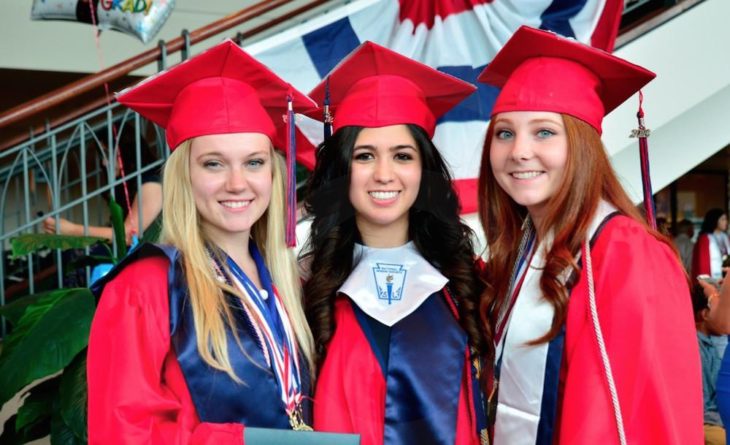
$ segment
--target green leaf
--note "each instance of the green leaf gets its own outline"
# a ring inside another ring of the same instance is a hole
[[[57,372],[69,364],[74,357],[87,346],[91,322],[94,312],[94,297],[88,288],[73,288],[47,293],[35,303],[27,307],[23,315],[10,333],[6,336],[0,356],[0,406],[4,404],[18,391],[35,380]]]
[[[87,441],[87,408],[86,351],[81,351],[74,359],[64,370],[61,380],[59,395],[59,402],[60,414],[65,424],[73,431],[76,436],[84,441]]]
[[[53,402],[57,395],[59,390],[60,377],[55,377],[42,382],[35,386],[28,391],[29,395],[23,400],[23,404],[18,410],[15,426],[16,431],[20,432],[31,429],[37,424],[43,421],[49,421],[52,411]]]
[[[7,445],[19,445],[48,436],[50,433],[50,416],[41,422],[30,427],[16,432],[15,425],[18,415],[13,415],[4,424],[2,433],[0,436],[0,444]]]
[[[6,421],[3,427],[2,434],[0,434],[0,443],[7,445],[19,445],[24,443],[22,435],[17,433],[15,429],[15,423],[18,415],[13,415]]]
[[[51,292],[58,292],[58,290],[48,292],[28,295],[14,299],[13,302],[0,307],[0,316],[4,316],[11,324],[16,325],[29,305],[33,304],[44,295]]]
[[[158,242],[162,231],[162,218],[159,214],[148,227],[144,230],[144,234],[140,242],[145,242],[154,243]]]
[[[73,430],[65,423],[60,413],[60,404],[57,399],[54,408],[54,412],[51,418],[51,445],[85,445],[86,441],[81,438],[77,437]]]
[[[117,258],[120,259],[124,257],[127,251],[126,238],[126,232],[124,222],[123,210],[121,206],[115,202],[112,197],[109,201],[110,216],[114,233],[118,254]]]
[[[100,242],[104,242],[105,238],[86,236],[78,236],[41,233],[43,234],[24,234],[11,239],[12,259],[18,258],[43,249],[60,249],[64,250],[82,248],[88,247]]]

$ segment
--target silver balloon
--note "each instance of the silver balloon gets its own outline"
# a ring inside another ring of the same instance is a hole
[[[34,0],[31,15],[32,20],[68,20],[86,23],[96,23],[100,30],[113,29],[136,36],[144,43],[149,42],[159,31],[171,13],[174,6],[175,0]],[[90,8],[89,1],[93,2]]]

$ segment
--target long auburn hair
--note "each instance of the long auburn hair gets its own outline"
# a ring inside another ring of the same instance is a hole
[[[251,308],[252,303],[237,289],[220,281],[213,266],[206,246],[213,244],[200,225],[200,215],[196,208],[190,178],[190,162],[191,140],[182,143],[170,156],[165,164],[163,178],[163,241],[174,246],[180,251],[193,315],[198,352],[205,363],[213,368],[226,373],[234,380],[240,382],[231,365],[226,332],[231,332],[242,351],[233,309],[228,304],[225,294],[237,295],[244,306]],[[252,240],[259,248],[282,300],[300,348],[313,373],[313,342],[302,306],[300,281],[295,256],[286,246],[284,236],[285,206],[285,163],[283,157],[271,148],[272,176],[272,191],[270,204],[265,213],[253,225],[251,231]],[[212,252],[222,256],[223,252]]]
[[[633,219],[643,226],[650,234],[674,250],[670,241],[648,225],[620,184],[607,156],[598,132],[586,122],[562,113],[567,139],[568,152],[563,180],[555,194],[550,200],[545,217],[537,229],[539,233],[553,232],[554,240],[546,256],[546,263],[540,278],[539,285],[545,299],[552,304],[555,313],[550,330],[546,334],[529,343],[536,344],[549,341],[557,335],[566,317],[569,292],[574,282],[564,283],[560,278],[569,267],[577,274],[580,270],[575,259],[581,247],[600,201],[605,200],[616,208],[618,212]],[[494,317],[506,302],[512,268],[517,256],[522,234],[522,223],[527,214],[526,208],[516,203],[498,184],[493,174],[490,159],[491,143],[494,131],[492,119],[488,128],[481,162],[478,191],[479,201],[479,217],[486,236],[488,257],[481,277],[485,286],[480,303],[481,322],[488,335],[494,331]],[[485,358],[491,361],[494,357],[494,348],[491,344]]]
[[[336,292],[353,270],[353,252],[355,245],[361,238],[355,222],[355,211],[349,199],[350,169],[356,139],[363,127],[349,126],[340,129],[318,147],[316,166],[308,181],[305,209],[313,216],[309,241],[302,254],[302,262],[309,267],[310,277],[304,285],[305,309],[313,334],[317,358],[320,362],[325,356],[327,345],[335,330],[334,307]],[[476,269],[471,229],[460,220],[458,199],[451,184],[451,176],[445,163],[425,131],[418,126],[406,125],[416,142],[422,159],[422,178],[417,198],[409,213],[409,236],[422,256],[449,279],[449,285],[458,306],[460,324],[467,333],[471,346],[480,353],[486,343],[479,326],[478,299],[482,289]]]

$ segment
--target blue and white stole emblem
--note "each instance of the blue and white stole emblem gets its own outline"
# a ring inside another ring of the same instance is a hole
[[[374,276],[376,291],[378,298],[382,300],[387,300],[388,304],[392,304],[394,300],[401,300],[403,295],[403,289],[406,278],[407,272],[402,264],[376,263],[376,267],[372,268]]]
[[[441,273],[421,256],[413,243],[409,243],[393,248],[373,248],[356,244],[353,253],[355,265],[351,274],[338,291],[348,296],[362,311],[386,326],[392,326],[416,310],[431,295],[441,290],[448,281]]]

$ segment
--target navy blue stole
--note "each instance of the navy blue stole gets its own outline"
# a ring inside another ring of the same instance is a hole
[[[536,445],[549,445],[553,444],[556,432],[559,427],[557,422],[560,393],[559,395],[560,375],[562,367],[564,349],[565,345],[566,327],[564,323],[557,335],[549,343],[545,370],[544,389],[541,404],[541,408],[536,439]],[[590,246],[593,247],[606,224],[614,217],[620,214],[614,211],[603,219],[590,239]],[[578,276],[573,272],[568,282],[571,293],[573,284],[577,282]],[[582,259],[577,262],[582,268]]]
[[[459,399],[464,368],[467,336],[452,314],[440,291],[429,297],[418,309],[391,327],[387,351],[377,343],[382,343],[383,335],[376,336],[371,326],[378,321],[371,319],[354,304],[352,305],[360,326],[381,366],[386,383],[384,445],[427,445],[432,444],[451,445],[455,443]]]
[[[536,445],[553,445],[556,428],[558,428],[557,422],[557,416],[559,392],[559,382],[564,348],[565,334],[565,325],[563,325],[560,330],[557,336],[549,342],[545,369],[544,388],[541,404],[540,418],[538,424],[536,439]]]
[[[227,332],[227,343],[229,356],[234,373],[245,383],[237,383],[224,372],[212,368],[203,361],[198,352],[191,306],[179,252],[170,246],[143,244],[136,249],[103,280],[105,284],[125,265],[139,258],[154,255],[165,255],[171,262],[168,274],[170,326],[171,342],[181,368],[200,421],[214,423],[238,423],[254,427],[291,429],[273,372],[267,364],[255,331],[238,298],[230,295],[225,296],[237,322],[236,330],[244,351],[237,344],[231,332]],[[304,403],[304,420],[308,423],[311,419],[309,371],[303,358],[302,362],[302,391],[307,397]]]

